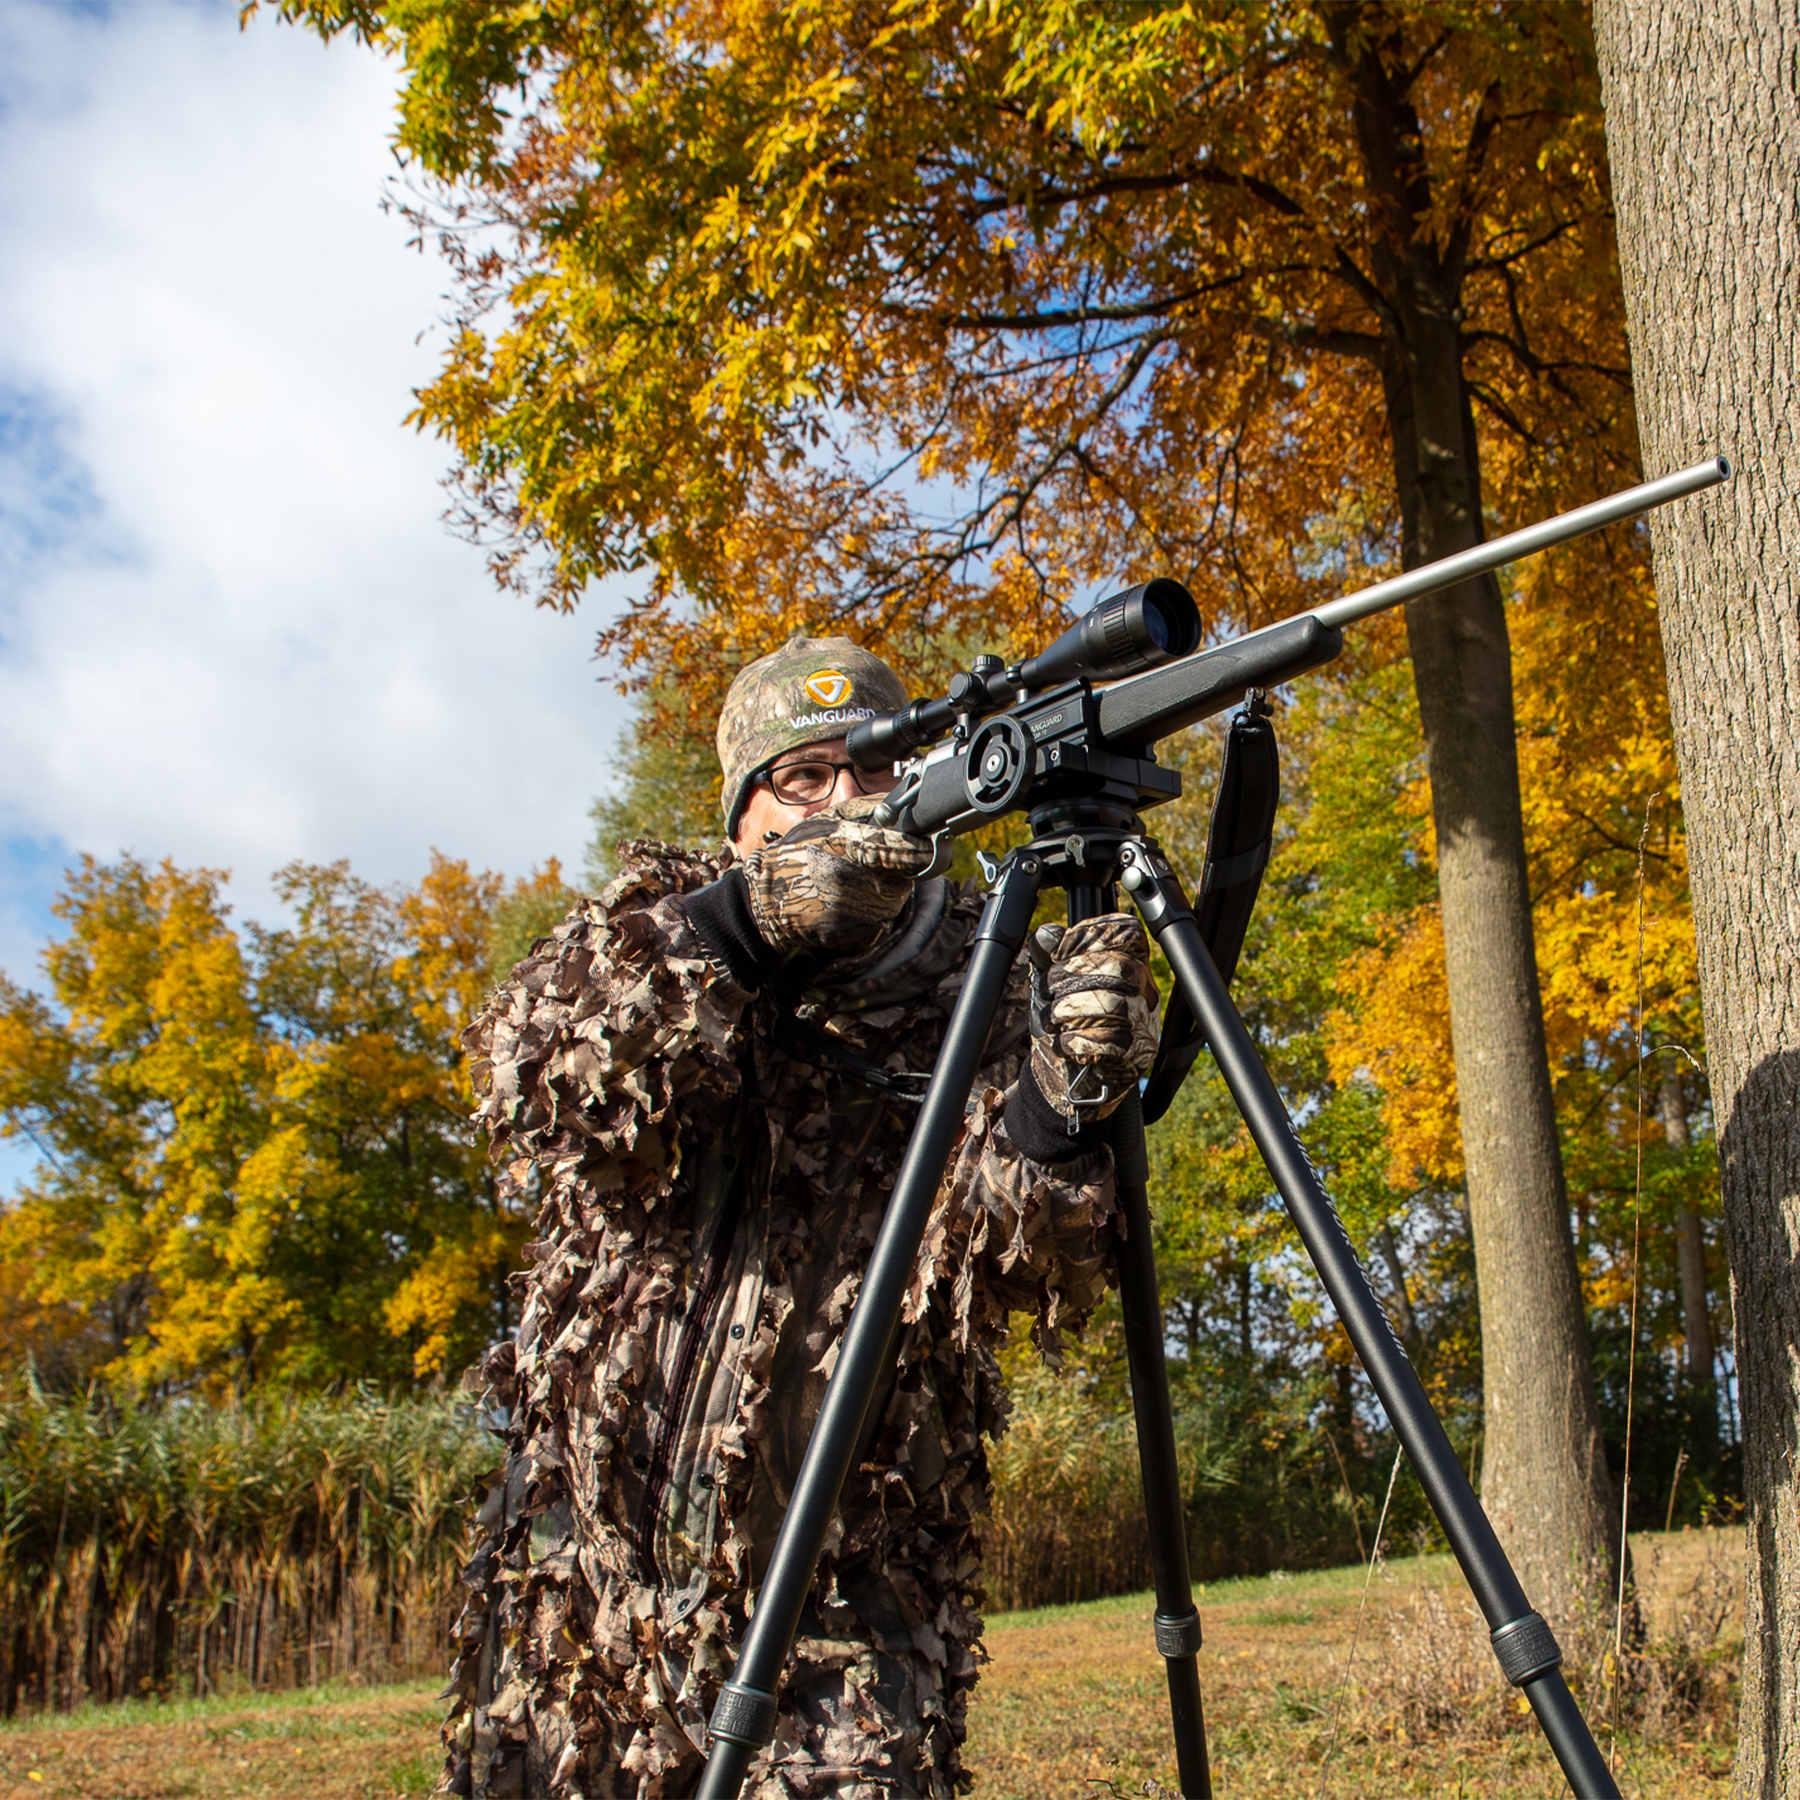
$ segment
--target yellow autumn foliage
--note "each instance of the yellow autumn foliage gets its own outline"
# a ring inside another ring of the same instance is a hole
[[[0,1210],[0,1311],[7,1362],[29,1357],[58,1381],[97,1375],[140,1390],[446,1376],[474,1355],[507,1318],[504,1282],[517,1260],[526,1222],[501,1205],[483,1154],[466,1129],[471,1097],[458,1034],[493,982],[494,931],[511,908],[539,919],[567,902],[555,865],[514,884],[437,855],[416,889],[395,894],[358,881],[344,865],[290,865],[275,881],[290,918],[274,929],[234,924],[225,905],[223,872],[86,860],[71,872],[55,911],[65,929],[44,951],[45,996],[0,982],[0,1127],[40,1152],[41,1168]]]
[[[1533,920],[1552,1079],[1567,1126],[1607,1124],[1591,1117],[1590,1081],[1598,1065],[1629,1069],[1635,1057],[1641,995],[1646,1042],[1671,1041],[1699,1053],[1697,968],[1665,681],[1643,546],[1629,541],[1571,546],[1525,571],[1510,615],[1516,676],[1521,802],[1532,881]],[[1441,928],[1434,905],[1380,922],[1380,940],[1348,961],[1341,979],[1343,1002],[1328,1019],[1328,1057],[1334,1080],[1370,1079],[1380,1088],[1390,1144],[1390,1175],[1397,1186],[1461,1179]],[[1420,780],[1401,802],[1419,823],[1423,854],[1432,854],[1427,799]]]

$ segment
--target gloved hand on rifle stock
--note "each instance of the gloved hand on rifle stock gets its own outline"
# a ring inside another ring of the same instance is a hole
[[[880,801],[877,796],[859,796],[801,821],[775,842],[756,850],[744,864],[751,916],[770,950],[782,958],[803,955],[839,956],[870,950],[903,909],[918,877],[929,865],[934,851],[930,841],[872,823],[867,816]]]

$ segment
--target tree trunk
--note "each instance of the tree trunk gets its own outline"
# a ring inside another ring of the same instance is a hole
[[[1715,1381],[1715,1347],[1707,1279],[1703,1223],[1697,1209],[1684,1204],[1678,1210],[1676,1225],[1677,1270],[1684,1331],[1684,1403],[1687,1413],[1687,1449],[1700,1468],[1711,1476],[1716,1469],[1718,1450],[1717,1395]],[[1690,1146],[1681,1065],[1672,1057],[1665,1057],[1658,1090],[1658,1110],[1667,1146],[1678,1155]]]
[[[1408,606],[1408,627],[1431,780],[1454,1061],[1481,1321],[1485,1450],[1483,1500],[1533,1602],[1567,1634],[1592,1624],[1611,1586],[1618,1552],[1617,1502],[1606,1463],[1549,1079],[1518,795],[1509,644],[1500,593],[1490,579]],[[1466,452],[1439,471],[1429,467],[1446,438],[1440,421],[1424,421],[1412,475],[1417,516],[1416,566],[1479,542],[1478,479],[1459,357],[1420,361],[1416,392],[1421,409],[1461,411]]]
[[[1393,1293],[1403,1347],[1416,1366],[1420,1361],[1424,1346],[1416,1311],[1412,1305],[1399,1245],[1391,1225],[1384,1220],[1373,1237],[1373,1242],[1385,1265]]]
[[[1483,1498],[1532,1602],[1567,1635],[1599,1620],[1618,1557],[1617,1504],[1605,1459],[1549,1080],[1520,813],[1509,641],[1499,587],[1489,576],[1408,605],[1407,621],[1432,791],[1451,1027],[1482,1336],[1485,1440]],[[1370,191],[1380,201],[1371,261],[1384,297],[1382,370],[1408,569],[1481,541],[1480,467],[1461,347],[1461,251],[1441,245],[1431,223],[1419,118],[1386,72],[1359,8],[1332,7],[1327,19],[1355,96],[1355,128]]]
[[[1712,1388],[1715,1351],[1708,1301],[1703,1226],[1698,1211],[1684,1204],[1679,1210],[1676,1229],[1679,1279],[1684,1325],[1684,1365],[1688,1381],[1695,1390]]]
[[[1739,463],[1728,488],[1653,515],[1653,547],[1675,741],[1682,785],[1733,1298],[1749,1536],[1745,1656],[1736,1782],[1741,1797],[1800,1793],[1800,1347],[1800,662],[1800,550],[1800,249],[1800,13],[1786,0],[1598,0],[1596,23],[1645,469],[1654,474],[1721,450]]]

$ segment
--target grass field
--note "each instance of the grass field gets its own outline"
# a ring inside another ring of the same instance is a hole
[[[1361,1568],[1211,1584],[1199,1597],[1207,1638],[1201,1666],[1216,1783],[1222,1796],[1555,1796],[1567,1790],[1529,1718],[1496,1732],[1491,1705],[1483,1720],[1416,1733],[1405,1723],[1438,1665],[1403,1646],[1420,1607],[1460,1605],[1456,1573],[1445,1557],[1389,1564],[1368,1587]],[[342,1685],[236,1699],[128,1704],[0,1725],[0,1797],[95,1800],[375,1800],[428,1794],[438,1765],[433,1683],[367,1689]],[[1132,1597],[998,1617],[988,1627],[991,1660],[972,1705],[969,1750],[977,1800],[1062,1800],[1068,1796],[1175,1796],[1165,1683],[1150,1641],[1148,1597]],[[1623,1792],[1651,1800],[1725,1792],[1731,1752],[1727,1721],[1716,1718],[1618,1742],[1616,1767]],[[1712,1533],[1643,1540],[1635,1546],[1653,1630],[1684,1608],[1698,1578],[1741,1555],[1736,1534]],[[1605,1696],[1587,1696],[1586,1712],[1606,1748]]]

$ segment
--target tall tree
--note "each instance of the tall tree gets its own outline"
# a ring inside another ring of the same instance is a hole
[[[1597,1598],[1618,1545],[1569,1221],[1545,1044],[1520,806],[1510,650],[1499,585],[1491,576],[1407,607],[1407,631],[1427,749],[1462,1152],[1481,1297],[1485,1451],[1483,1497],[1532,1590],[1559,1620],[1570,1621]],[[1479,212],[1471,189],[1490,153],[1488,140],[1517,98],[1497,70],[1480,90],[1447,206],[1428,156],[1424,102],[1414,94],[1414,54],[1403,19],[1345,3],[1324,13],[1334,61],[1350,91],[1353,130],[1371,210],[1367,266],[1379,291],[1377,364],[1386,402],[1405,564],[1416,567],[1481,541],[1483,489],[1468,358],[1466,296]],[[1504,264],[1507,238],[1497,235],[1486,250]],[[1571,222],[1548,217],[1540,228],[1551,232]]]
[[[711,733],[696,729],[668,729],[673,708],[655,695],[621,733],[611,762],[612,784],[590,807],[591,832],[585,872],[590,891],[598,892],[616,871],[621,843],[650,836],[692,848],[712,847],[722,835],[719,762]]]
[[[53,1004],[11,986],[0,989],[0,1039],[6,1046],[0,1108],[9,1125],[25,1127],[46,1158],[39,1179],[25,1186],[11,1234],[20,1250],[37,1245],[26,1291],[52,1314],[84,1314],[97,1326],[89,1345],[137,1382],[160,1383],[198,1368],[231,1369],[238,1381],[252,1380],[291,1318],[292,1304],[264,1265],[281,1206],[254,1154],[268,1134],[274,1082],[254,1000],[252,975],[223,901],[219,871],[149,868],[129,857],[112,866],[84,859],[53,906],[67,930],[43,955]]]
[[[1062,595],[1142,559],[1190,580],[1219,619],[1265,619],[1394,555],[1409,565],[1465,547],[1483,534],[1484,463],[1572,501],[1609,474],[1626,398],[1585,15],[1572,4],[1288,7],[1083,6],[1055,0],[841,6],[823,0],[472,7],[463,0],[278,0],[283,14],[390,41],[408,63],[398,140],[443,190],[420,219],[449,249],[465,303],[439,379],[421,394],[418,418],[456,445],[473,526],[488,528],[500,577],[568,605],[595,573],[652,565],[647,594],[605,641],[694,713],[713,705],[729,669],[789,632],[863,610],[859,630],[923,672],[938,621],[983,610],[998,650],[1024,649],[1060,622]],[[1535,1596],[1565,1614],[1615,1542],[1547,1076],[1520,823],[1507,632],[1497,586],[1486,580],[1414,608],[1408,623],[1428,748],[1463,1131],[1489,1362],[1486,1491]]]
[[[1678,757],[1688,810],[1693,891],[1733,1294],[1750,1539],[1744,1680],[1735,1784],[1740,1795],[1768,1797],[1800,1791],[1800,1153],[1800,912],[1800,503],[1800,193],[1800,16],[1782,0],[1602,0],[1595,9],[1632,353],[1646,461],[1659,467],[1724,450],[1739,463],[1733,484],[1706,503],[1667,511],[1653,521],[1654,556]]]
[[[537,924],[567,901],[555,866],[513,885],[437,856],[418,889],[397,895],[357,880],[345,865],[290,865],[275,877],[290,920],[272,931],[232,924],[219,872],[83,861],[55,906],[66,931],[45,950],[46,997],[0,979],[0,1132],[26,1137],[42,1164],[0,1214],[0,1362],[32,1357],[49,1378],[71,1384],[96,1375],[131,1387],[311,1385],[453,1373],[506,1325],[506,1278],[516,1263],[524,1228],[465,1129],[472,1100],[457,1035],[490,984],[496,926]]]
[[[1575,1216],[1584,1296],[1607,1343],[1599,1374],[1609,1434],[1621,1425],[1635,1290],[1640,1334],[1662,1351],[1686,1339],[1697,1369],[1710,1369],[1704,1232],[1718,1205],[1708,1129],[1694,1146],[1679,1070],[1702,1051],[1685,843],[1646,541],[1622,534],[1568,546],[1524,571],[1509,611],[1518,686],[1524,834],[1555,1104]],[[1463,1180],[1455,1072],[1441,1054],[1448,1008],[1441,917],[1434,904],[1402,893],[1372,905],[1326,1028],[1334,1076],[1378,1084],[1397,1184],[1417,1178],[1454,1186]],[[1400,744],[1389,759],[1389,819],[1406,823],[1410,854],[1429,866],[1435,853],[1424,773]],[[1688,1447],[1697,1477],[1717,1482],[1717,1433],[1704,1431],[1704,1397],[1691,1381],[1695,1427]],[[1568,593],[1606,593],[1605,629],[1566,603]],[[1655,1457],[1647,1455],[1639,1416],[1636,1496],[1647,1502]],[[1656,1059],[1641,1095],[1635,1080],[1640,1027]],[[1631,1219],[1641,1204],[1646,1223],[1639,1254]],[[1670,1469],[1664,1468],[1654,1517],[1660,1522]]]

